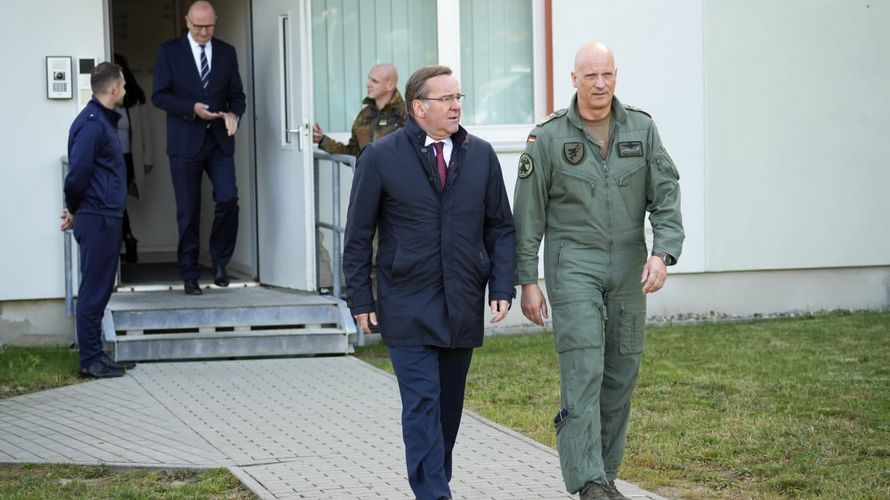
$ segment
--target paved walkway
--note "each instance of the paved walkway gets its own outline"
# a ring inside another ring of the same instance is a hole
[[[192,468],[227,467],[262,499],[413,498],[405,476],[399,417],[401,408],[395,378],[352,357],[311,358],[141,364],[122,378],[89,382],[0,401],[0,463],[70,463],[141,467]],[[566,499],[555,451],[468,411],[464,416],[455,451],[455,468],[451,485],[456,499]],[[620,490],[636,498],[661,498],[619,481]]]

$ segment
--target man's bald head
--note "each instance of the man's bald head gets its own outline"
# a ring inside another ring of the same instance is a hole
[[[200,0],[193,3],[189,9],[185,19],[192,38],[199,44],[203,46],[213,37],[214,30],[217,18],[213,7],[208,1]]]
[[[599,42],[591,42],[584,45],[577,51],[575,59],[575,71],[577,71],[579,64],[584,64],[592,62],[602,64],[606,64],[610,66],[614,69],[614,55],[610,48],[604,44]]]
[[[215,9],[209,1],[203,0],[199,0],[192,3],[188,11],[187,16],[191,17],[193,15],[205,15],[209,13],[211,16],[215,17]]]
[[[603,119],[609,115],[614,94],[617,76],[617,70],[614,63],[614,56],[611,50],[605,44],[595,42],[583,45],[576,54],[574,71],[571,73],[573,86],[577,89],[578,101],[578,110],[583,118],[593,120]]]
[[[397,84],[398,76],[396,68],[392,64],[386,63],[374,65],[369,72],[366,84],[367,92],[367,96],[375,101],[380,109],[391,99],[396,88]]]
[[[395,66],[389,63],[382,63],[376,65],[372,67],[370,73],[376,73],[384,80],[390,83],[394,86],[397,84],[398,76]]]

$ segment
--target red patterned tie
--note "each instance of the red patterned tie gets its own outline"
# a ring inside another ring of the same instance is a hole
[[[444,157],[443,150],[444,146],[444,142],[439,141],[434,143],[436,154],[436,163],[438,172],[441,182],[441,184],[444,188],[446,181],[446,175],[447,169]]]

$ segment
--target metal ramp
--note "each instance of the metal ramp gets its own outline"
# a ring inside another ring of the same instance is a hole
[[[111,345],[114,359],[135,361],[327,354],[347,354],[352,351],[351,336],[355,336],[355,324],[344,302],[331,297],[284,289],[261,287],[207,288],[202,296],[187,296],[180,290],[121,292],[113,294],[103,319],[103,337]]]

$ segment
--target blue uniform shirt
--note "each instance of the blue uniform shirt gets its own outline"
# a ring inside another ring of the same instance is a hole
[[[66,207],[72,214],[85,213],[117,217],[122,217],[127,197],[127,177],[125,161],[116,129],[120,115],[114,111],[105,107],[93,97],[73,122],[69,131],[68,151],[69,165],[69,172],[66,177],[64,188]]]

